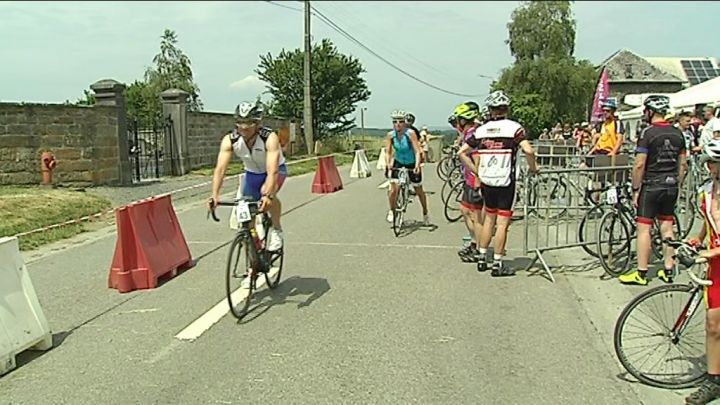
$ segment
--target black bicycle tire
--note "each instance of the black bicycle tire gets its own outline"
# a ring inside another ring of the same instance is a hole
[[[567,212],[567,208],[558,210],[556,215],[550,215],[546,216],[542,214],[543,210],[537,208],[537,199],[539,194],[536,189],[542,182],[535,182],[532,187],[532,200],[534,208],[533,211],[534,215],[541,219],[549,219],[551,220],[559,218]],[[550,182],[555,182],[556,187],[561,187],[565,190],[564,194],[567,195],[568,201],[568,206],[571,206],[572,202],[572,195],[569,191],[566,184],[560,179],[551,177],[547,179]]]
[[[438,177],[439,178],[444,181],[448,179],[447,178],[448,171],[447,167],[451,158],[450,156],[444,156],[438,163],[436,170]]]
[[[607,274],[613,277],[617,277],[625,273],[630,269],[631,253],[631,238],[632,236],[625,219],[623,215],[615,210],[611,210],[603,214],[599,223],[598,230],[597,241],[596,241],[598,256],[601,266]],[[624,269],[620,271],[616,271],[615,269],[610,269],[607,263],[601,247],[602,239],[602,232],[606,219],[611,216],[616,216],[618,221],[621,225],[622,229],[627,237],[627,243],[620,249],[618,249],[618,254],[622,253],[622,251],[627,251],[628,262]]]
[[[278,286],[281,279],[282,272],[284,263],[284,253],[285,247],[283,246],[279,251],[271,252],[265,252],[268,258],[268,264],[269,268],[265,274],[266,283],[270,289],[274,289]],[[280,261],[277,272],[273,278],[270,278],[269,273],[278,259]],[[265,215],[263,218],[263,225],[266,229],[270,229],[271,221],[269,217]],[[268,239],[268,235],[266,234],[264,243],[267,247]]]
[[[452,223],[456,222],[462,218],[462,214],[461,209],[458,209],[458,214],[456,217],[452,217],[449,212],[449,202],[452,197],[457,193],[461,198],[464,186],[464,182],[458,182],[452,189],[448,195],[444,202],[444,215],[447,220]]]
[[[226,265],[226,296],[231,313],[239,320],[243,318],[247,313],[252,296],[253,291],[255,288],[255,282],[251,281],[248,290],[248,295],[243,299],[242,308],[238,311],[238,305],[233,305],[232,296],[236,289],[233,289],[232,282],[236,278],[232,276],[233,271],[232,267],[233,259],[233,254],[238,246],[240,250],[238,253],[238,260],[243,247],[249,240],[247,233],[242,232],[237,234],[230,247]],[[246,272],[249,269],[245,268]]]
[[[588,211],[586,213],[581,220],[578,229],[578,241],[582,243],[589,242],[584,239],[584,231],[588,217],[592,215],[592,213],[599,209],[600,213],[600,217],[602,218],[604,207],[601,205],[595,205]],[[599,253],[592,249],[590,244],[584,244],[580,247],[587,253],[593,257],[599,257]]]
[[[644,301],[650,297],[668,291],[691,292],[694,288],[688,284],[669,284],[655,287],[645,291],[633,298],[622,310],[615,324],[613,335],[613,339],[615,354],[618,359],[625,370],[639,381],[644,384],[658,388],[671,389],[679,389],[690,388],[698,385],[706,376],[704,372],[692,379],[681,383],[672,384],[664,383],[658,381],[647,377],[632,366],[622,350],[622,333],[625,323],[632,312],[637,307]],[[693,316],[697,316],[696,312]]]
[[[395,208],[393,211],[393,230],[395,237],[399,237],[401,232],[404,219],[404,212],[408,202],[407,201],[408,198],[406,190],[407,185],[398,187]]]

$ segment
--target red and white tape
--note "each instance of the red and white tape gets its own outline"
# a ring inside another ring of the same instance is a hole
[[[103,216],[112,214],[119,208],[139,202],[152,197],[152,196],[142,199],[136,200],[127,204],[104,211],[59,223],[54,224],[39,228],[15,234],[14,237],[21,237],[69,225],[83,223]],[[205,182],[174,190],[162,194],[169,194],[171,195],[198,188],[213,184],[212,181],[207,181]],[[345,154],[354,153],[354,151],[351,152],[335,153],[323,156],[313,157],[292,161],[286,163],[288,166],[300,163],[319,159],[319,158],[331,156],[337,156]],[[226,176],[224,181],[241,176],[242,174]]]

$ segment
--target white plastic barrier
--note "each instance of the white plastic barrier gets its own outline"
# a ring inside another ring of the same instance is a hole
[[[384,170],[386,166],[385,162],[386,156],[386,152],[385,148],[381,148],[377,164],[376,169],[380,170]]]
[[[355,156],[352,165],[350,173],[350,178],[363,178],[370,177],[372,174],[370,169],[368,160],[364,150],[360,149],[355,151]]]
[[[38,300],[23,259],[19,251],[18,239],[14,237],[5,237],[0,239],[0,375],[5,374],[15,368],[15,356],[21,352],[31,348],[37,350],[49,350],[52,346],[52,335],[47,321]]]

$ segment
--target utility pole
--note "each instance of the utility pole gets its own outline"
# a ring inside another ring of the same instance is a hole
[[[311,91],[310,87],[311,83],[311,71],[310,67],[311,55],[311,31],[310,27],[311,21],[311,9],[309,0],[304,0],[305,10],[304,39],[304,121],[304,135],[308,154],[312,154],[314,148],[313,119]]]
[[[361,113],[361,122],[362,134],[364,138],[366,135],[365,131],[364,118],[364,112],[366,109],[365,107],[361,107],[360,111]]]

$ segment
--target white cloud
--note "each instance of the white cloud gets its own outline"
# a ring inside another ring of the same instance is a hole
[[[243,91],[254,90],[260,90],[266,85],[261,79],[254,75],[249,75],[244,78],[236,81],[230,84],[230,88],[237,90]]]

